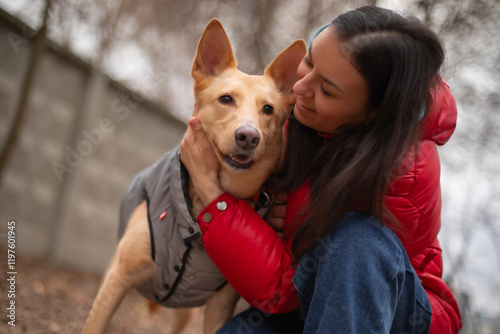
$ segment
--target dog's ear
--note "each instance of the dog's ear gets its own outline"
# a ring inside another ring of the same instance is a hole
[[[230,42],[224,29],[220,21],[216,19],[212,19],[205,29],[199,42],[197,52],[193,62],[191,73],[192,77],[196,80],[209,76],[216,76],[226,69],[232,67],[236,67],[237,63],[232,50]]]
[[[293,43],[276,57],[272,63],[266,68],[265,75],[271,76],[279,90],[286,95],[292,95],[293,93],[292,89],[297,80],[297,67],[303,59],[306,53],[306,44],[301,38]]]

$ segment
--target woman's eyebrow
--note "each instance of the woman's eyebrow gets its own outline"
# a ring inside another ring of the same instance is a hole
[[[344,94],[343,90],[341,89],[339,85],[332,80],[329,79],[325,77],[321,74],[319,74],[323,81],[327,83],[329,85],[333,87],[343,94]],[[314,40],[310,42],[309,51],[309,55],[311,60],[311,64],[314,64],[312,53],[313,45]]]

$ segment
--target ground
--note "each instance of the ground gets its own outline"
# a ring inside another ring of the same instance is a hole
[[[80,333],[98,288],[100,277],[84,271],[58,267],[47,261],[32,257],[21,256],[16,258],[15,313],[15,327],[8,325],[7,309],[11,300],[8,295],[10,285],[5,283],[8,277],[6,269],[7,264],[1,263],[0,280],[0,333],[10,334],[25,333],[33,334],[72,333]],[[148,304],[137,292],[134,291],[127,296],[115,315],[108,333],[118,334],[171,333],[172,318],[176,316],[170,309],[161,308],[150,314]],[[204,309],[193,309],[189,326],[182,334],[196,334],[201,333],[201,314]]]

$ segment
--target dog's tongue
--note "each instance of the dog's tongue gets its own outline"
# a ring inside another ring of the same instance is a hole
[[[249,157],[245,155],[240,154],[231,157],[234,161],[241,164],[245,164],[251,161]]]

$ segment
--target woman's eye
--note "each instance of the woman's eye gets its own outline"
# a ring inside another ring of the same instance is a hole
[[[228,105],[232,104],[233,102],[233,98],[231,96],[227,95],[224,95],[220,97],[219,96],[218,100],[221,104]]]
[[[308,67],[312,67],[312,63],[311,62],[308,58],[307,55],[304,59],[304,61]]]
[[[332,95],[326,91],[323,87],[324,86],[321,86],[321,90],[323,95],[328,96],[328,97]]]
[[[272,115],[274,110],[272,106],[268,105],[265,105],[263,108],[263,113],[267,115]]]

